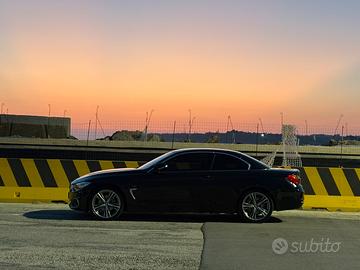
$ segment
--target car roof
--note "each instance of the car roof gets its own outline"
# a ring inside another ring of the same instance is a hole
[[[266,167],[269,167],[253,157],[249,156],[248,154],[242,153],[243,152],[228,149],[214,148],[181,148],[183,149],[179,149],[171,151],[171,153],[192,153],[201,152],[216,153],[233,154],[239,156],[240,156],[245,159],[246,159],[247,162],[253,162],[257,164],[261,164]]]
[[[173,150],[172,152],[180,153],[193,152],[215,152],[222,153],[232,153],[239,154],[240,152],[233,150],[228,149],[214,148],[183,148],[181,149]]]

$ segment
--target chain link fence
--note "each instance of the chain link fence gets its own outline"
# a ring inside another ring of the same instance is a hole
[[[15,125],[8,121],[0,122],[0,141],[2,156],[13,157],[44,157],[86,159],[104,159],[115,160],[130,159],[148,160],[165,151],[171,149],[187,147],[218,147],[239,150],[278,165],[284,164],[283,156],[289,147],[284,147],[281,124],[264,124],[260,121],[252,123],[225,121],[201,121],[192,119],[192,121],[154,121],[150,122],[125,120],[113,121],[92,121],[80,123],[71,122],[70,136],[60,135],[69,133],[61,132],[61,125],[55,125],[56,121],[46,121],[37,127],[33,124]],[[360,167],[360,127],[340,125],[336,128],[331,126],[301,125],[296,126],[295,134],[296,138],[292,152],[300,154],[304,166],[337,166]],[[124,149],[133,149],[132,153],[124,151]],[[138,148],[139,157],[133,150]],[[24,150],[23,145],[27,145],[28,149]],[[145,151],[144,148],[153,149]],[[17,145],[17,149],[11,146]]]
[[[72,123],[71,134],[74,138],[81,140],[111,140],[124,141],[165,142],[219,143],[232,144],[280,144],[282,140],[281,129],[281,125],[272,124],[264,125],[257,123],[230,123],[223,122],[193,121],[191,124],[190,121],[164,121],[151,123],[147,125],[142,121],[126,121],[96,123],[92,122],[84,123]],[[351,146],[355,147],[360,146],[360,127],[353,127],[341,126],[337,129],[327,126],[313,126],[296,126],[296,131],[300,146],[302,145],[337,146],[335,145]]]

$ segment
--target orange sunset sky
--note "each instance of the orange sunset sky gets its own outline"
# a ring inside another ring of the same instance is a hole
[[[74,123],[85,122],[94,117],[96,106],[100,105],[100,114],[103,121],[136,120],[145,120],[145,112],[154,109],[153,121],[187,120],[189,108],[199,121],[226,121],[227,115],[231,115],[233,122],[255,123],[261,117],[264,123],[280,123],[280,112],[284,112],[286,122],[303,124],[306,118],[309,124],[335,126],[340,114],[344,114],[344,120],[350,125],[359,127],[360,111],[360,29],[360,1],[128,1],[36,1],[0,0],[0,101],[3,105],[3,110],[13,114],[47,115],[50,103],[52,115],[62,116],[65,109]]]

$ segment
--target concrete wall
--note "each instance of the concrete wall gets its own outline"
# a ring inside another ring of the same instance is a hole
[[[16,115],[0,114],[0,137],[10,137],[15,136],[24,137],[47,138],[66,138],[70,136],[71,123],[71,119],[66,117],[48,117],[40,116],[20,115]]]

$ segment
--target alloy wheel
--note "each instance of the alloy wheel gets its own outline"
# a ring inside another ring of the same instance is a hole
[[[101,218],[102,219],[112,219],[117,216],[120,212],[122,208],[122,204],[120,196],[114,191],[109,189],[105,189],[99,191],[93,196],[91,204],[93,214],[97,217]]]
[[[241,207],[244,217],[250,221],[255,222],[259,222],[264,220],[269,217],[272,211],[272,206],[271,199],[266,195],[260,192],[251,192],[246,195],[242,201]]]

